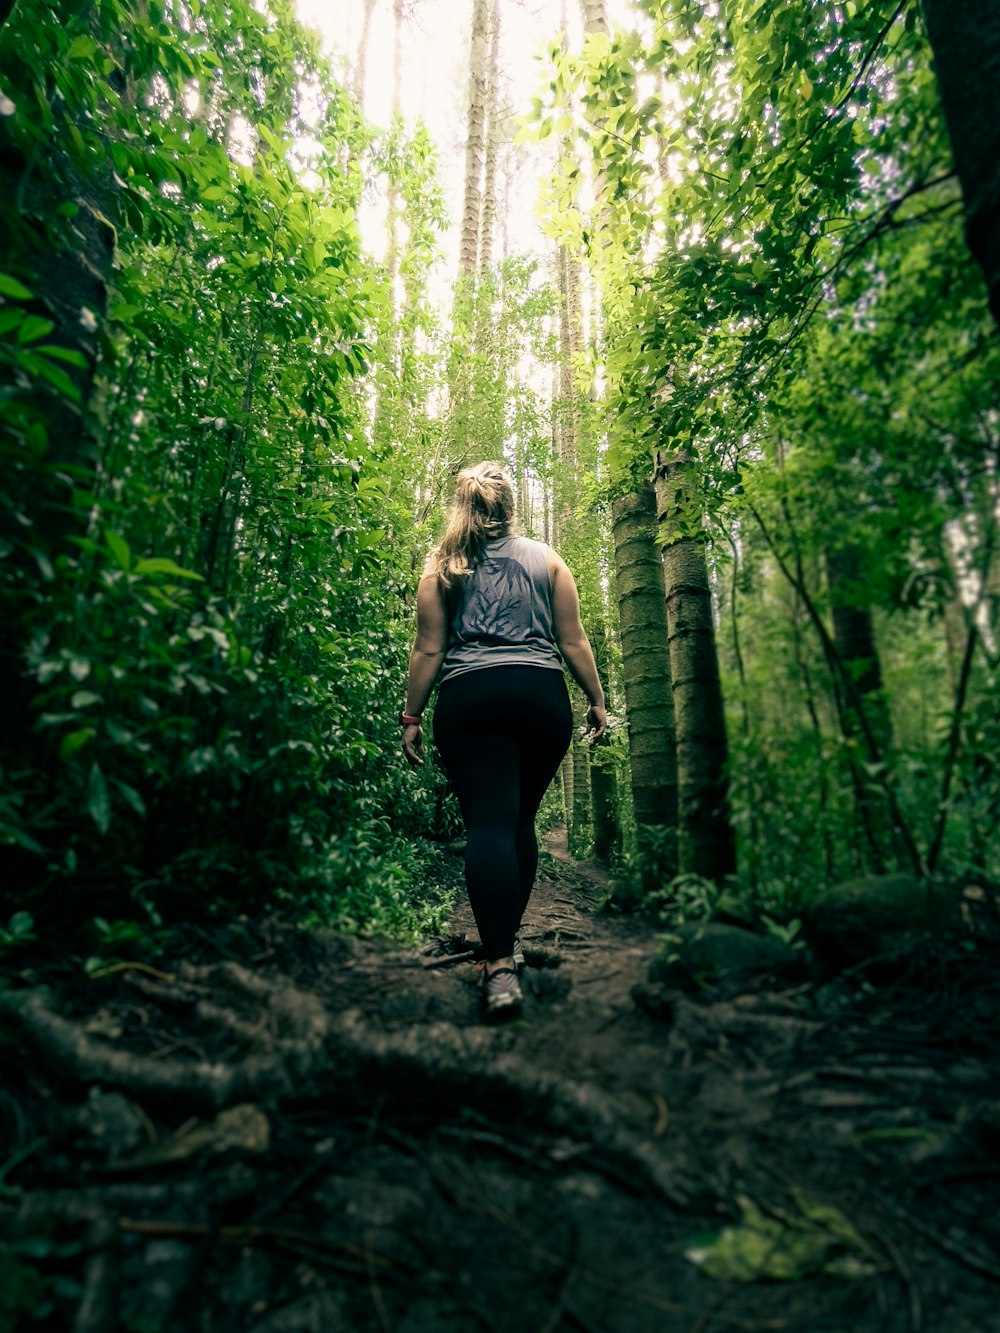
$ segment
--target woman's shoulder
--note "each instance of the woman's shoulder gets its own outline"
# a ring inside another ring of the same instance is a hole
[[[513,543],[520,546],[521,548],[540,553],[550,553],[553,549],[546,543],[539,540],[518,534],[515,534],[512,538]]]

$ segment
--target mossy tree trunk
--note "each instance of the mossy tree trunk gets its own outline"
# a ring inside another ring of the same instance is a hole
[[[656,541],[656,497],[651,485],[640,492],[618,497],[612,507],[615,567],[621,641],[622,675],[628,724],[630,779],[639,846],[648,841],[647,830],[664,830],[658,838],[659,860],[652,877],[668,879],[677,873],[677,766],[662,556]]]
[[[827,548],[824,554],[836,651],[854,685],[854,701],[846,700],[839,712],[847,741],[862,744],[863,720],[867,721],[871,736],[878,745],[880,759],[885,760],[892,741],[891,719],[884,691],[871,607],[865,604],[865,578],[862,552],[856,547]],[[865,769],[852,761],[856,811],[869,851],[872,868],[881,874],[885,868],[885,852],[892,839],[892,825],[883,787],[866,776]],[[864,710],[864,719],[857,716],[856,710]],[[865,760],[873,758],[864,747]]]
[[[557,477],[555,516],[555,541],[565,558],[579,570],[587,552],[593,550],[596,538],[585,518],[579,515],[575,503],[580,459],[581,411],[573,366],[583,350],[583,336],[579,265],[564,245],[559,252],[559,375],[560,412],[557,437],[559,467]],[[574,686],[571,690],[574,722],[573,742],[564,762],[563,790],[566,801],[568,849],[573,856],[584,856],[587,851],[591,833],[591,801],[589,752],[579,739],[585,725],[588,704],[582,692]],[[587,601],[587,591],[581,584],[581,609]]]
[[[967,243],[985,275],[992,314],[1000,325],[1000,6],[980,0],[924,0],[923,6],[945,118],[952,143],[955,165],[964,195]]]
[[[677,453],[658,452],[656,458],[656,490],[659,539],[662,544],[677,752],[680,869],[717,882],[735,872],[735,840],[728,813],[726,764],[728,758],[727,737],[718,665],[710,579],[699,523],[688,500],[687,458]]]

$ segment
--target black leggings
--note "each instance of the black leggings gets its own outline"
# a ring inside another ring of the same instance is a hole
[[[569,746],[572,732],[572,712],[565,681],[561,670],[529,666],[501,666],[472,670],[448,679],[441,685],[433,719],[434,739],[461,807],[467,835],[465,867],[467,889],[487,960],[508,957],[534,882],[538,856],[534,821],[540,802]]]

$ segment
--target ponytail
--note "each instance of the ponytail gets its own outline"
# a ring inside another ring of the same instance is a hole
[[[485,462],[461,471],[457,476],[455,495],[444,535],[429,556],[424,573],[435,575],[444,589],[450,589],[456,581],[468,576],[482,560],[486,541],[509,534],[514,514],[514,495],[510,479],[497,463]]]

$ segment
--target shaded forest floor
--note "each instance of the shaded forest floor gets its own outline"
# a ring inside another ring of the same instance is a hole
[[[474,925],[461,899],[450,936],[417,951],[362,939],[302,934],[277,919],[185,934],[154,970],[130,967],[97,980],[51,969],[0,992],[0,1327],[177,1333],[471,1333],[720,1333],[724,1330],[983,1332],[1000,1329],[1000,973],[995,956],[936,956],[882,987],[761,976],[683,994],[646,981],[659,940],[651,926],[598,913],[604,872],[566,861],[553,844],[525,925],[527,1001],[522,1019],[490,1028],[478,1021]]]

